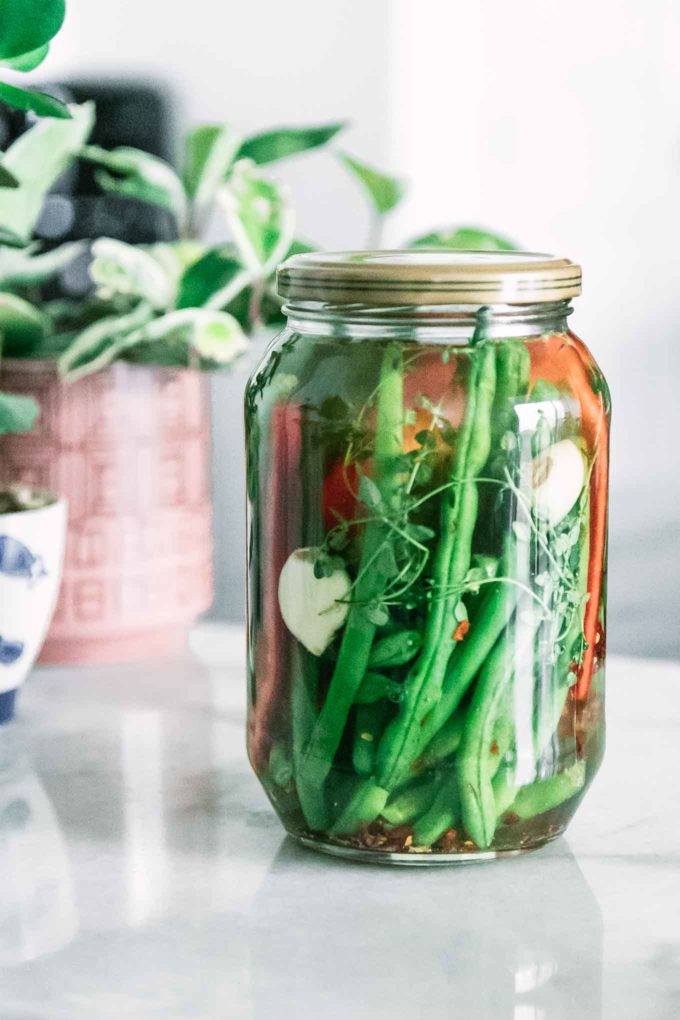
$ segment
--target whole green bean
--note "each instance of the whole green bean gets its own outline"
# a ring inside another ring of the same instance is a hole
[[[352,758],[352,762],[357,775],[367,778],[373,774],[377,747],[389,714],[390,706],[384,699],[368,704],[361,704],[357,705]]]
[[[521,820],[527,820],[551,810],[577,794],[584,788],[586,777],[586,769],[584,760],[579,760],[569,768],[547,779],[514,789],[516,794],[508,809]]]
[[[291,782],[293,778],[293,764],[290,756],[284,745],[276,741],[272,746],[269,757],[269,772],[275,784],[282,787],[287,787]]]
[[[428,810],[432,803],[440,783],[440,777],[438,773],[434,773],[411,782],[393,793],[382,812],[382,816],[389,825],[396,826],[410,823]]]
[[[329,832],[333,835],[353,834],[360,826],[371,822],[381,814],[388,798],[388,792],[372,783],[367,781],[360,780],[356,785],[355,790],[337,820],[332,825]]]
[[[355,699],[355,705],[368,705],[384,699],[398,701],[401,694],[401,685],[399,681],[390,678],[384,674],[369,670],[365,675]]]
[[[377,627],[366,613],[366,604],[381,598],[387,581],[372,564],[388,533],[381,521],[368,523],[364,531],[357,584],[344,630],[339,653],[324,704],[304,754],[304,767],[310,782],[322,785],[330,770],[344,731],[349,713],[366,672]],[[403,453],[403,361],[401,347],[392,344],[383,355],[377,398],[377,415],[374,466],[374,479],[386,503],[392,505],[401,483],[393,461]]]
[[[446,777],[441,783],[431,806],[416,822],[413,829],[413,842],[415,846],[432,846],[450,828],[458,821],[460,810],[460,804],[458,786],[455,770],[451,769]]]
[[[318,681],[318,663],[310,654],[300,647],[295,647],[292,651],[292,677],[291,706],[293,745],[293,768],[296,788],[302,811],[308,826],[314,830],[324,830],[327,824],[328,818],[322,789],[317,785],[309,781],[302,763],[302,753],[316,722],[316,701]]]
[[[465,713],[461,711],[452,714],[427,745],[415,764],[418,769],[429,769],[443,760],[455,754],[461,743],[465,720]]]
[[[530,356],[526,345],[520,341],[503,341],[497,345],[497,386],[492,423],[492,449],[496,452],[501,453],[501,441],[505,433],[516,428],[515,415],[515,404],[525,396],[529,385],[530,375]]]
[[[448,664],[439,701],[422,725],[420,740],[421,747],[427,745],[457,707],[514,612],[519,591],[517,586],[499,582],[489,587],[465,640],[457,645]],[[526,393],[529,384],[530,358],[525,343],[506,341],[496,346],[496,387],[491,425],[491,457],[501,455],[501,441],[505,432],[512,428],[515,403]],[[513,576],[515,569],[514,536],[510,535],[505,544],[501,570],[503,574]],[[497,463],[491,470],[491,474],[500,473]]]
[[[503,816],[508,810],[516,798],[518,792],[517,787],[513,784],[514,768],[514,764],[509,764],[501,767],[492,781],[496,815],[496,825],[501,820]]]
[[[500,635],[512,616],[516,605],[519,588],[499,581],[489,587],[477,616],[464,640],[457,645],[450,659],[443,682],[441,698],[423,723],[420,738],[421,746],[426,746],[433,738],[454,712],[494,646]]]
[[[501,761],[504,748],[499,746],[497,755],[490,753],[501,736],[504,742],[512,739],[514,701],[512,695],[512,684],[515,671],[522,675],[532,667],[534,634],[539,621],[531,614],[533,626],[522,625],[517,638],[517,623],[500,638],[484,665],[467,712],[463,739],[457,757],[463,823],[469,834],[482,850],[492,842],[496,824],[496,812],[492,781]],[[517,612],[532,612],[521,608]]]
[[[470,567],[472,539],[477,516],[478,498],[476,477],[488,459],[490,443],[490,422],[495,386],[495,352],[491,345],[485,344],[473,351],[466,411],[458,442],[452,478],[452,490],[442,498],[441,534],[433,567],[434,597],[427,616],[422,650],[405,683],[405,692],[398,715],[387,728],[378,750],[376,781],[381,788],[393,789],[417,756],[420,745],[420,730],[423,720],[439,699],[444,675],[454,644],[452,633],[455,621],[454,610],[460,598],[460,587]]]

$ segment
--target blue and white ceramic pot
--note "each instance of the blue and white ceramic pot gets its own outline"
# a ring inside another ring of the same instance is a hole
[[[65,500],[32,491],[28,508],[0,513],[0,724],[13,719],[17,692],[24,682],[38,655],[52,617],[61,580],[67,513]]]

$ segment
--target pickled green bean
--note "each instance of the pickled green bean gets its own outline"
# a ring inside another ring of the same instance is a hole
[[[470,568],[472,539],[477,516],[478,496],[476,478],[489,456],[491,422],[496,370],[495,353],[492,346],[485,344],[472,352],[468,402],[454,462],[452,495],[444,496],[440,538],[433,569],[434,592],[446,593],[432,601],[425,626],[423,648],[405,683],[405,695],[398,715],[387,728],[378,750],[376,784],[385,789],[393,789],[417,756],[420,745],[420,731],[423,720],[439,699],[445,671],[453,648],[454,610],[460,599],[459,588]]]
[[[432,846],[449,829],[457,823],[460,811],[460,802],[457,778],[454,770],[450,770],[448,775],[441,783],[431,806],[425,814],[416,821],[413,831],[413,842],[415,846]]]
[[[376,750],[388,716],[390,707],[386,701],[382,700],[368,704],[361,704],[357,706],[352,758],[353,767],[359,776],[366,778],[372,775],[375,764]]]
[[[367,669],[377,627],[367,613],[366,606],[381,597],[386,581],[375,566],[369,569],[385,539],[385,527],[380,521],[368,523],[364,532],[357,585],[345,627],[338,657],[325,701],[304,754],[303,765],[311,782],[322,785],[331,769],[350,711]],[[386,503],[391,504],[401,484],[393,466],[394,458],[401,456],[403,443],[403,369],[401,348],[392,344],[383,356],[377,400],[377,417],[374,464],[374,479]]]
[[[393,794],[382,811],[382,816],[389,825],[396,826],[410,823],[427,811],[432,803],[440,783],[440,777],[437,772],[428,776],[411,782]]]

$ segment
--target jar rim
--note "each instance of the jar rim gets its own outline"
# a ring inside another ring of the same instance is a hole
[[[549,303],[567,300],[581,294],[581,267],[570,260],[542,253],[515,251],[471,251],[420,248],[412,250],[313,252],[295,255],[282,264],[277,275],[277,291],[286,302],[307,301],[332,302],[333,306],[364,304],[374,306],[472,305],[477,306],[494,303],[517,305]]]

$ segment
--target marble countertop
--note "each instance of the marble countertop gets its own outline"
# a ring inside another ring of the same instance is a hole
[[[120,667],[37,670],[21,696],[19,721],[0,732],[0,1015],[3,1020],[272,1020],[343,1020],[464,1017],[476,1020],[675,1020],[680,1014],[680,664],[612,657],[609,670],[608,749],[604,767],[565,837],[537,854],[507,861],[440,869],[375,868],[338,861],[299,848],[286,839],[247,763],[244,751],[242,631],[215,625],[197,629],[185,661]]]

